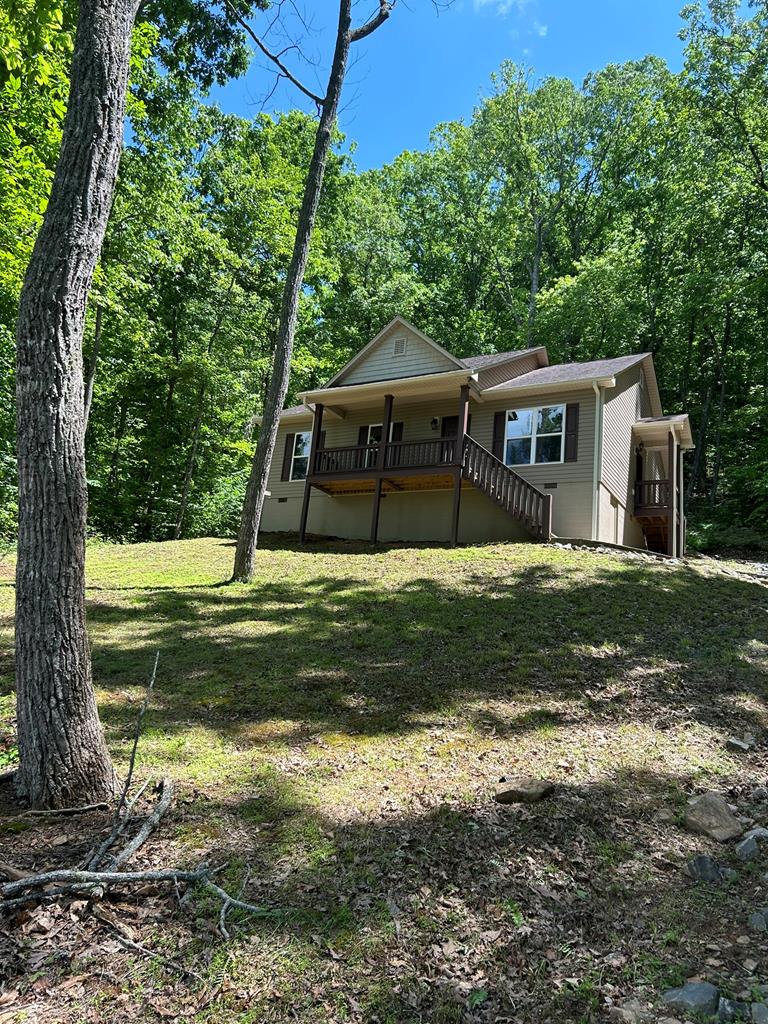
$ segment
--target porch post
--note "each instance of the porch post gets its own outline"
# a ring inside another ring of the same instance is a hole
[[[390,428],[392,420],[393,395],[389,394],[385,396],[384,412],[382,422],[382,437],[377,456],[374,472],[376,473],[371,528],[371,544],[377,544],[382,486],[382,476],[386,463],[386,454],[388,449]]]
[[[460,395],[456,449],[454,461],[461,465],[463,458],[463,452],[464,440],[467,429],[468,417],[469,385],[465,384],[460,387]]]
[[[669,488],[668,525],[667,553],[674,557],[677,553],[677,494],[678,484],[676,436],[671,429],[668,436],[668,463],[667,472]]]
[[[371,530],[371,543],[375,545],[377,541],[379,518],[380,504],[382,488],[382,478],[379,474],[375,479],[375,484]]]
[[[454,469],[454,486],[453,507],[450,545],[453,547],[457,546],[458,541],[459,519],[462,482],[461,468]]]
[[[386,453],[389,442],[389,437],[392,419],[392,413],[394,396],[388,393],[385,398],[384,412],[382,422],[382,438],[377,460],[377,469],[384,470],[386,463]]]
[[[458,540],[462,479],[463,450],[466,433],[468,418],[469,384],[463,384],[460,389],[459,407],[456,446],[453,461],[459,467],[455,470],[454,483],[454,493],[451,534],[451,546],[456,547]]]
[[[686,551],[685,521],[684,514],[684,471],[683,452],[682,448],[678,446],[678,553],[681,557],[685,555]]]
[[[312,485],[310,479],[314,472],[317,451],[322,425],[324,406],[320,403],[316,403],[314,417],[305,484],[300,523],[299,540],[303,544],[305,540],[310,497]]]

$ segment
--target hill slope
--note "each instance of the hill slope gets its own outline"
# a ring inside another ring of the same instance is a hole
[[[104,944],[98,918],[65,914],[54,944],[73,954],[69,965],[51,959],[45,1001],[73,1021],[108,999],[111,1020],[151,1018],[161,1009],[212,1020],[319,1021],[599,1020],[612,1000],[648,994],[691,974],[706,974],[734,993],[761,980],[767,945],[759,935],[740,945],[764,861],[753,862],[731,884],[704,890],[680,872],[687,856],[708,851],[733,864],[733,850],[688,834],[677,824],[689,795],[714,787],[740,802],[740,812],[768,825],[768,810],[753,786],[766,783],[765,746],[741,756],[725,749],[725,737],[746,730],[761,735],[766,722],[767,590],[752,580],[715,572],[706,562],[680,565],[544,546],[504,545],[457,549],[397,548],[371,553],[363,544],[261,549],[253,586],[227,586],[233,547],[223,540],[93,548],[89,554],[89,621],[102,718],[117,761],[124,769],[133,725],[156,649],[161,657],[155,696],[140,751],[136,776],[170,774],[184,794],[160,834],[140,852],[138,864],[228,863],[227,881],[274,912],[267,920],[236,919],[228,943],[211,932],[217,916],[202,900],[182,911],[163,894],[119,908],[138,940],[153,949],[172,949],[203,977],[187,982],[137,954],[135,970],[115,969],[131,955]],[[5,829],[3,858],[26,868],[73,862],[104,821],[96,815],[80,827],[53,825]],[[492,800],[496,781],[510,771],[551,778],[559,784],[554,798],[531,808],[502,807]],[[12,744],[11,645],[13,590],[1,586],[4,738]],[[12,991],[31,965],[23,942],[8,972]],[[41,992],[21,985],[14,1006],[34,1006]],[[4,811],[15,812],[6,786]]]

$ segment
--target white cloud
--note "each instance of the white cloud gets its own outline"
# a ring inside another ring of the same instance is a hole
[[[542,38],[546,36],[548,31],[548,27],[546,24],[542,24],[538,22],[534,22],[534,30],[538,36]]]
[[[505,17],[514,11],[521,13],[529,6],[532,0],[474,0],[474,7],[476,11],[482,11],[484,10],[501,17]]]

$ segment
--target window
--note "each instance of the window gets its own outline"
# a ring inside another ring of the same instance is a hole
[[[507,412],[504,459],[507,465],[543,464],[563,461],[565,406],[559,405],[530,409],[514,410]]]
[[[311,431],[297,432],[295,435],[293,452],[291,460],[291,465],[290,480],[304,480],[307,475],[308,463],[311,441]]]
[[[401,356],[406,353],[407,343],[407,339],[404,337],[398,337],[394,339],[393,348],[393,352],[394,356]]]
[[[383,423],[369,425],[367,429],[367,439],[364,444],[371,445],[376,445],[381,444],[382,438]],[[379,455],[376,451],[370,450],[366,452],[366,467],[374,466]],[[394,423],[390,423],[389,442],[391,443],[393,439],[393,435]]]

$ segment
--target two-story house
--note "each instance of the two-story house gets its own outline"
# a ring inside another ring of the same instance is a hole
[[[693,446],[688,416],[663,416],[652,356],[646,353],[588,362],[550,365],[545,347],[458,359],[398,316],[321,388],[300,395],[302,404],[283,411],[261,524],[262,530],[376,540],[464,542],[562,538],[599,540],[681,555],[686,547],[682,453]]]

